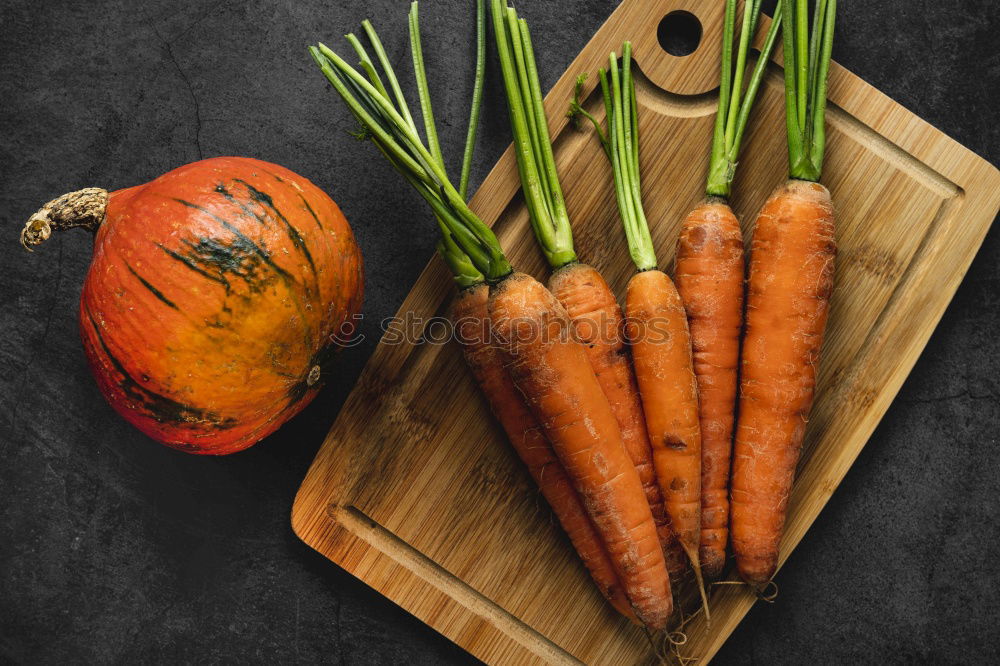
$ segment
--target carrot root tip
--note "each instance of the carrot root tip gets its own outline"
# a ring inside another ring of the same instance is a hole
[[[698,589],[705,615],[706,624],[710,626],[711,620],[708,597],[702,573],[697,549],[691,549],[685,548],[689,558],[695,576]]]
[[[697,663],[701,661],[700,656],[690,655],[684,656],[679,649],[688,642],[688,637],[683,631],[675,631],[665,634],[666,646],[669,654],[665,655],[657,654],[663,663],[671,663],[666,657],[672,657],[673,662],[682,666],[691,663]]]
[[[772,580],[762,585],[752,585],[742,580],[717,581],[710,583],[710,587],[728,585],[747,586],[759,600],[768,603],[774,603],[778,596],[779,592],[778,585]]]
[[[754,588],[754,592],[758,599],[766,603],[774,603],[779,595],[779,586],[772,580],[766,583],[762,586]]]

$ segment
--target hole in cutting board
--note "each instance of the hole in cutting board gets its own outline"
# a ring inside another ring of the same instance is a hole
[[[703,31],[701,23],[695,15],[687,11],[677,10],[666,15],[661,21],[657,29],[657,35],[659,43],[664,50],[671,55],[681,57],[689,55],[696,51],[701,41]]]

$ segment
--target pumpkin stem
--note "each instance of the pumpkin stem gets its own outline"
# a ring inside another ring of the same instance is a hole
[[[63,230],[75,227],[81,227],[93,232],[104,222],[110,194],[103,188],[87,188],[65,194],[47,203],[29,219],[21,233],[20,238],[22,246],[31,251],[31,247],[41,244],[51,236],[52,230]]]

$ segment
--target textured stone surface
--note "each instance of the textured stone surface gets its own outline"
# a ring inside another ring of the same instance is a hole
[[[0,3],[0,224],[7,249],[0,259],[0,651],[1,662],[191,662],[468,663],[469,656],[296,541],[287,521],[294,491],[375,342],[376,322],[393,313],[433,249],[431,225],[396,235],[422,205],[369,147],[347,139],[347,115],[313,69],[303,47],[312,40],[334,41],[369,15],[376,20],[394,58],[405,59],[405,1],[391,0],[190,2],[177,0],[75,3],[4,0]],[[20,224],[42,203],[67,190],[90,185],[116,188],[139,183],[200,156],[245,154],[281,163],[314,180],[337,200],[353,222],[367,260],[367,343],[341,356],[339,379],[297,420],[249,452],[223,459],[196,458],[159,447],[128,426],[104,403],[86,368],[76,329],[76,307],[91,243],[84,232],[61,235],[30,256],[15,245]],[[994,229],[918,365],[863,454],[779,578],[780,602],[755,608],[720,654],[717,663],[976,663],[998,654],[1000,611],[998,423],[1000,230]],[[1000,75],[1000,6],[993,0],[933,3],[901,0],[842,3],[835,57],[864,78],[995,163],[1000,159],[996,106]],[[461,150],[470,81],[470,1],[426,1],[422,14],[428,60],[436,106],[446,151],[456,161]],[[613,0],[529,3],[523,8],[546,50],[540,66],[547,88],[617,3]],[[478,183],[509,140],[496,71],[491,69],[474,181]]]

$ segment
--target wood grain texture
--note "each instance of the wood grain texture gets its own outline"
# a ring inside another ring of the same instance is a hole
[[[442,335],[440,319],[455,293],[445,267],[434,257],[400,308],[400,319],[374,353],[308,473],[293,506],[292,527],[304,541],[479,658],[491,663],[640,663],[654,658],[644,633],[615,615],[598,593],[474,388],[457,345],[429,342]],[[789,509],[782,549],[783,564],[844,476],[893,399],[951,299],[1000,206],[1000,175],[995,168],[836,64],[831,71],[827,161],[823,178],[837,205],[839,255],[837,277],[815,401]],[[620,297],[632,269],[615,207],[610,170],[590,132],[568,128],[564,113],[577,74],[596,71],[625,38],[634,41],[637,64],[645,203],[659,257],[669,271],[681,219],[702,196],[715,105],[722,4],[700,0],[625,0],[579,55],[545,100],[580,258],[600,269]],[[747,139],[732,202],[749,239],[748,225],[771,190],[786,178],[781,71],[775,64],[762,90]],[[514,265],[544,280],[545,264],[533,241],[519,188],[513,151],[506,151],[471,203],[496,230]],[[687,623],[683,654],[709,660],[756,599],[740,586],[717,586],[712,592],[712,625],[697,617]],[[705,32],[698,50],[683,59],[668,55],[659,46],[655,31],[662,17],[679,8],[699,17]],[[603,115],[590,77],[588,108]],[[404,327],[409,339],[393,344]]]

